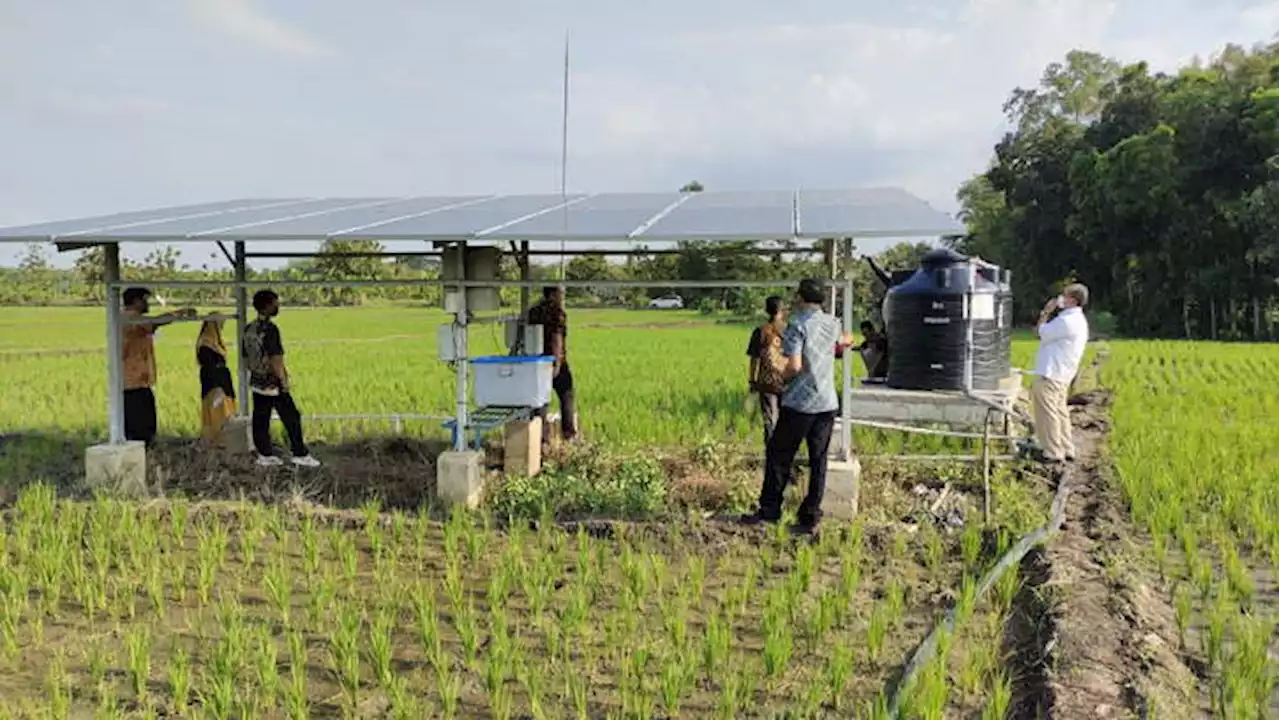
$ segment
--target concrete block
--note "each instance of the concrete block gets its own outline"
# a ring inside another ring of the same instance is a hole
[[[253,449],[251,438],[251,418],[237,415],[227,419],[222,428],[221,435],[221,445],[230,454],[249,454]]]
[[[149,495],[146,480],[146,450],[144,442],[129,441],[119,444],[103,444],[91,446],[85,450],[85,476],[87,487],[113,495],[128,498],[141,498]]]
[[[541,418],[535,417],[528,420],[518,420],[507,423],[504,429],[504,448],[503,465],[505,473],[518,475],[533,476],[540,473],[543,425]]]
[[[828,465],[826,486],[822,506],[823,514],[826,518],[849,521],[857,516],[861,470],[861,464],[856,457],[848,461],[829,461]]]
[[[436,462],[436,497],[447,505],[462,504],[469,508],[479,507],[483,493],[483,479],[484,453],[476,451],[446,451],[439,455]]]
[[[987,417],[988,405],[958,393],[908,390],[859,388],[852,393],[850,408],[851,418],[897,423],[935,423],[957,426],[980,427]],[[1011,405],[1016,394],[988,391],[980,395],[1001,404]]]

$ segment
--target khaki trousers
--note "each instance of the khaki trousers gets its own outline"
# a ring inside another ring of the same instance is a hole
[[[1038,441],[1047,457],[1057,460],[1074,455],[1071,427],[1067,404],[1068,384],[1037,376],[1032,385],[1032,396],[1036,435]]]

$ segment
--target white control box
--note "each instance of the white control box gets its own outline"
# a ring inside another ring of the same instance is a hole
[[[476,404],[480,406],[519,407],[539,408],[549,403],[552,387],[554,358],[547,356],[526,356],[492,356],[475,358],[471,361],[474,374],[474,396]]]

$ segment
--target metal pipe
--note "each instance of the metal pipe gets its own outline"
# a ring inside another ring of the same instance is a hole
[[[453,441],[455,451],[461,452],[467,450],[468,394],[467,292],[466,283],[466,242],[460,242],[457,246],[457,297],[457,310],[453,329],[455,346],[456,398],[456,423]]]
[[[250,376],[248,364],[245,357],[243,336],[248,322],[248,306],[247,289],[243,286],[237,286],[235,294],[236,307],[237,359],[237,387],[239,402],[236,410],[241,417],[247,417],[250,411]],[[233,276],[238,283],[247,280],[247,260],[246,247],[244,241],[235,241],[234,247]]]
[[[852,358],[853,350],[851,346],[845,350],[842,360],[842,390],[840,442],[841,456],[844,462],[850,462],[853,456],[851,418],[852,390]],[[842,324],[845,332],[851,332],[853,317],[852,280],[845,280],[843,303]]]
[[[105,297],[107,321],[108,416],[109,444],[119,444],[124,442],[123,375],[121,304],[119,288],[120,274],[119,244],[112,243],[104,246],[104,276],[106,287]]]
[[[303,287],[360,287],[434,285],[458,286],[458,280],[444,280],[437,278],[377,280],[329,280],[311,281],[283,280],[271,281],[259,280],[239,282],[235,281],[149,281],[147,286],[172,288],[195,287],[237,287],[250,288]],[[789,288],[799,281],[792,279],[764,281],[720,280],[616,281],[564,281],[558,284],[571,288],[648,288],[671,289],[728,288]],[[461,283],[468,288],[541,287],[548,283],[543,280],[518,281],[496,280],[468,280]],[[116,282],[116,287],[124,287],[123,283]]]
[[[381,252],[353,252],[331,253],[301,252],[253,252],[246,255],[250,258],[305,259],[321,257],[350,258],[442,257],[442,251],[385,251]],[[708,248],[701,251],[710,256],[743,256],[808,255],[824,252],[821,248]],[[563,254],[567,256],[630,256],[634,257],[657,256],[676,256],[687,254],[686,250],[670,249],[584,250],[566,249]],[[535,249],[527,251],[530,257],[558,257],[562,254],[556,250],[540,250]],[[530,241],[522,239],[522,244]]]

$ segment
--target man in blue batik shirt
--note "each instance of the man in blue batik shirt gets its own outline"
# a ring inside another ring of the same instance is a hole
[[[743,519],[749,524],[777,522],[781,518],[783,495],[795,457],[802,442],[807,446],[809,458],[809,487],[797,515],[797,530],[811,532],[822,517],[821,505],[825,491],[828,451],[839,402],[834,381],[834,348],[849,344],[849,338],[842,336],[839,320],[822,310],[824,295],[822,283],[807,278],[800,283],[797,292],[797,309],[791,314],[782,338],[782,352],[786,360],[784,375],[786,386],[780,400],[781,409],[776,428],[766,448],[764,478],[757,511]]]

